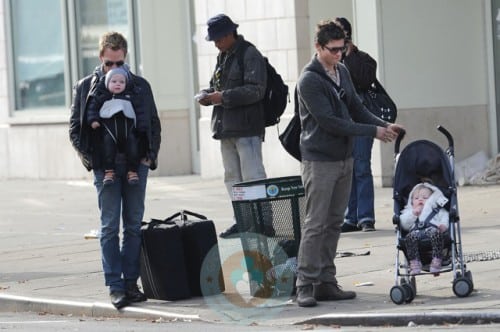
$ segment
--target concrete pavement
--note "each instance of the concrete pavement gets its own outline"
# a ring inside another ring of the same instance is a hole
[[[193,298],[175,302],[151,300],[116,311],[109,302],[107,290],[104,286],[98,239],[84,239],[84,234],[99,227],[95,190],[91,180],[63,181],[4,180],[0,182],[0,311],[29,311],[104,317],[128,317],[154,319],[200,320],[219,323],[273,325],[303,324],[348,325],[406,325],[411,321],[418,324],[449,323],[460,322],[469,324],[491,322],[500,322],[500,265],[497,260],[500,249],[500,186],[458,187],[459,210],[461,218],[463,251],[470,261],[467,266],[472,272],[475,289],[469,297],[457,298],[452,291],[453,273],[443,273],[439,277],[417,276],[417,296],[410,304],[396,305],[390,299],[389,292],[394,283],[396,249],[394,228],[391,221],[393,204],[391,188],[376,188],[376,232],[359,232],[342,234],[339,246],[340,252],[363,253],[370,250],[370,255],[340,257],[336,259],[339,282],[344,289],[355,290],[358,296],[354,300],[335,302],[321,302],[315,308],[300,308],[290,301],[274,301],[258,305],[238,304],[229,300],[235,288],[223,295],[207,298]],[[183,208],[205,215],[215,221],[218,233],[232,223],[233,211],[221,179],[203,179],[198,176],[149,177],[145,219],[164,218]],[[222,257],[225,253],[241,251],[240,239],[221,240],[219,242]],[[232,271],[223,271],[227,282]]]

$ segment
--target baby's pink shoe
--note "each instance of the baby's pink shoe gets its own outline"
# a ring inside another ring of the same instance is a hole
[[[435,276],[439,275],[439,273],[441,270],[442,265],[442,261],[441,258],[434,257],[431,262],[430,267],[430,271],[432,274],[433,272]]]
[[[421,273],[422,268],[422,264],[420,260],[416,259],[410,261],[410,275],[416,275]]]

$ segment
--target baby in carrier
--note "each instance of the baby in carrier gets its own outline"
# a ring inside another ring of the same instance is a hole
[[[438,188],[430,183],[425,182],[416,185],[410,193],[407,205],[402,211],[400,217],[400,225],[403,230],[408,232],[404,240],[407,251],[407,257],[410,263],[410,275],[415,275],[420,273],[422,269],[422,264],[419,252],[419,246],[421,239],[426,238],[430,239],[432,250],[432,260],[430,264],[429,271],[435,275],[439,275],[442,264],[442,255],[444,244],[444,238],[443,233],[447,231],[449,227],[449,213],[443,206],[449,201]]]
[[[104,78],[98,84],[89,104],[87,122],[94,130],[103,125],[103,150],[104,168],[105,172],[103,182],[105,186],[113,183],[115,179],[115,161],[117,153],[121,152],[125,154],[127,165],[127,177],[128,183],[134,185],[139,182],[137,170],[140,161],[139,144],[137,135],[140,128],[137,124],[141,119],[136,115],[138,112],[134,108],[132,103],[133,89],[128,89],[128,82],[129,76],[127,71],[122,67],[118,67],[109,71]]]

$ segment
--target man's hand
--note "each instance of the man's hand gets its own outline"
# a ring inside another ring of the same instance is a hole
[[[204,98],[199,100],[198,102],[202,105],[205,106],[214,105],[218,105],[222,104],[222,92],[220,91],[214,91],[216,92],[208,93]]]
[[[210,100],[212,105],[218,105],[222,104],[222,92],[220,91],[215,91],[215,92],[208,94],[207,98]]]
[[[385,127],[377,127],[377,129],[376,138],[384,142],[391,142],[395,140],[398,136],[400,131],[405,129],[402,126],[398,124],[390,124],[389,126]]]
[[[199,100],[198,99],[199,104],[203,105],[204,106],[210,106],[211,104],[211,102],[209,98],[207,97],[204,98]]]
[[[96,121],[93,121],[91,124],[92,129],[96,129],[96,128],[100,127],[100,123]]]
[[[404,130],[404,128],[403,126],[399,124],[393,123],[388,126],[387,129],[390,130],[394,137],[394,139],[397,138],[397,137],[401,131],[402,130]]]

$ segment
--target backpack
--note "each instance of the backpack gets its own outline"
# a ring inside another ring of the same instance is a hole
[[[289,97],[288,94],[289,88],[284,82],[281,76],[276,72],[275,68],[271,65],[266,57],[264,57],[266,64],[267,77],[266,88],[263,100],[262,101],[264,109],[265,123],[266,127],[279,123],[280,117],[284,112],[289,101]],[[238,64],[240,68],[244,68],[244,55],[247,48],[252,44],[246,40],[241,47],[240,51],[238,53]]]

